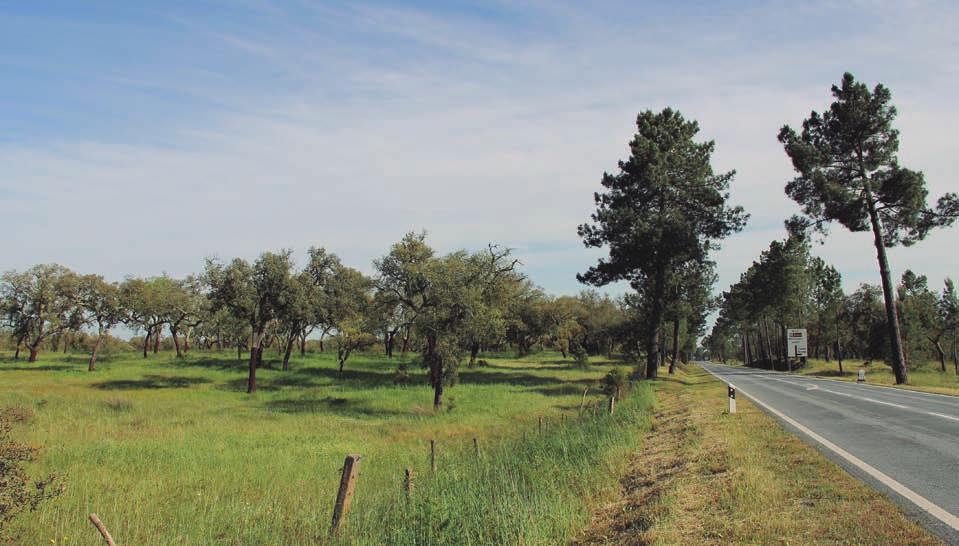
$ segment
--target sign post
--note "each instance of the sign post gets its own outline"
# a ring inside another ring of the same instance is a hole
[[[787,329],[787,347],[788,351],[787,358],[787,362],[789,362],[789,357],[792,357],[804,359],[808,354],[807,331],[805,328]],[[791,362],[789,365],[789,371],[792,371]]]

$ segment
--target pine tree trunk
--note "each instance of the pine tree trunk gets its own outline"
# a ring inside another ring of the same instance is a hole
[[[664,314],[665,282],[665,265],[659,265],[655,274],[651,305],[651,312],[648,318],[649,322],[647,336],[647,352],[646,379],[657,379],[658,371],[660,347],[660,327],[662,323]]]
[[[884,299],[888,333],[890,340],[890,348],[892,356],[892,367],[895,374],[897,384],[903,384],[907,382],[908,376],[902,344],[902,339],[898,315],[895,300],[895,294],[882,231],[881,221],[872,198],[871,192],[867,192],[866,197],[880,271]]]
[[[678,352],[679,326],[680,326],[678,317],[673,322],[672,351],[672,357],[670,365],[668,370],[668,374],[674,375]]]
[[[934,346],[937,352],[941,367],[941,370],[944,374],[946,371],[946,355],[944,350],[942,347],[939,339],[934,339]]]
[[[790,357],[788,353],[788,346],[787,331],[785,321],[783,321],[780,326],[781,344],[781,348],[784,359],[787,367],[787,371],[791,373],[793,371],[791,362]]]

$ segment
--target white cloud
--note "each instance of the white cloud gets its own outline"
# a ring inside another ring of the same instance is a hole
[[[465,16],[448,17],[407,9],[360,8],[317,12],[304,22],[283,13],[266,13],[269,26],[212,23],[207,36],[221,46],[239,52],[259,69],[186,59],[185,66],[162,66],[108,76],[123,86],[152,88],[216,101],[217,109],[158,121],[150,144],[117,142],[108,135],[0,145],[0,223],[10,235],[3,260],[7,269],[50,260],[117,278],[126,274],[187,273],[200,269],[205,255],[252,257],[264,250],[324,245],[364,270],[408,229],[428,229],[433,243],[443,250],[500,240],[512,246],[552,291],[580,290],[572,277],[595,261],[595,254],[582,250],[575,229],[588,218],[600,176],[625,155],[637,111],[673,105],[700,122],[703,137],[717,139],[716,170],[737,169],[732,196],[754,216],[750,229],[728,241],[719,256],[721,291],[775,238],[783,236],[782,220],[797,210],[781,190],[792,171],[775,137],[782,123],[798,125],[811,108],[821,109],[829,103],[828,87],[848,68],[870,81],[888,81],[901,108],[902,163],[925,171],[934,195],[952,189],[953,152],[950,128],[959,121],[953,101],[958,84],[952,32],[924,32],[926,21],[946,18],[934,8],[883,8],[864,29],[840,33],[817,27],[831,17],[838,27],[851,8],[819,6],[817,11],[761,8],[694,19],[659,13],[632,13],[611,21],[608,10],[587,14],[574,7],[525,7],[520,21],[537,21],[524,29]],[[849,287],[877,280],[869,236],[844,234],[839,228],[817,252],[840,268]],[[913,248],[892,252],[896,274],[908,267],[927,274],[935,287],[959,265],[953,252],[959,237],[954,229]],[[353,28],[368,41],[353,48],[327,37],[324,25]],[[275,68],[276,86],[260,79],[262,66]],[[940,68],[915,79],[914,62]],[[804,22],[816,32],[785,31]],[[200,32],[195,22],[183,32]]]

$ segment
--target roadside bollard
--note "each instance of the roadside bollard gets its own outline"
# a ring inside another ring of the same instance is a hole
[[[728,387],[729,413],[732,414],[736,413],[736,390],[734,386],[730,385]]]
[[[863,369],[859,369],[858,372],[857,382],[865,382],[865,370]]]

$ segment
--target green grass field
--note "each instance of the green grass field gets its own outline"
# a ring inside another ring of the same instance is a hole
[[[165,353],[145,360],[132,353],[103,358],[95,373],[86,372],[84,355],[42,354],[40,362],[14,361],[7,352],[0,361],[0,406],[16,405],[31,409],[35,416],[17,437],[43,447],[41,462],[30,469],[34,476],[56,471],[64,478],[66,493],[15,523],[23,544],[97,544],[98,536],[85,517],[95,511],[121,545],[325,544],[344,455],[354,453],[363,456],[353,509],[338,542],[360,544],[553,544],[564,541],[588,521],[591,505],[615,490],[623,450],[635,446],[646,430],[650,391],[642,386],[621,405],[614,416],[578,417],[584,389],[590,387],[589,402],[602,401],[597,382],[613,365],[600,361],[584,372],[548,353],[523,359],[489,358],[490,366],[461,370],[460,383],[447,391],[448,408],[434,415],[428,385],[400,386],[394,383],[395,364],[380,356],[355,356],[340,377],[332,354],[317,354],[294,360],[290,371],[260,369],[257,395],[245,395],[245,363],[235,361],[235,353],[194,353],[180,361]],[[410,466],[416,475],[413,501],[404,500],[403,472]],[[428,440],[438,440],[439,469],[435,476],[429,472]],[[538,417],[547,416],[548,432],[538,433]],[[473,453],[473,437],[478,438],[481,454]],[[423,381],[423,371],[414,369],[415,380]]]

